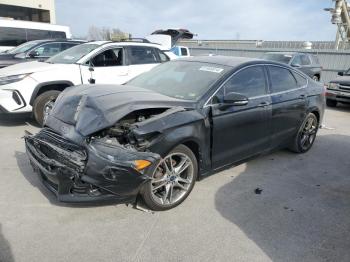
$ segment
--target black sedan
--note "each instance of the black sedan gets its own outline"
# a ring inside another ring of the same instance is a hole
[[[135,78],[125,85],[85,85],[69,88],[60,95],[42,130],[35,135],[27,133],[25,137],[27,154],[33,167],[42,178],[45,185],[56,194],[60,201],[69,202],[85,202],[107,200],[122,202],[135,202],[140,195],[150,208],[156,210],[165,210],[177,206],[189,195],[197,179],[249,158],[274,149],[287,147],[298,153],[303,153],[309,150],[313,144],[324,113],[324,88],[302,73],[288,66],[279,63],[243,58],[216,57],[196,57],[177,60],[160,65],[150,71]]]
[[[81,40],[53,39],[47,40],[36,40],[27,42],[12,49],[0,54],[0,68],[19,63],[21,62],[25,62],[39,60],[45,60],[52,56],[57,54],[62,51],[74,46],[86,42]]]

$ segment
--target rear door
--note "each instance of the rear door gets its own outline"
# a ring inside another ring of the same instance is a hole
[[[304,118],[306,113],[307,104],[306,89],[307,81],[304,77],[304,82],[298,81],[290,69],[279,66],[271,65],[267,66],[269,75],[269,83],[272,105],[272,135],[271,146],[275,147],[286,144],[295,134]],[[296,74],[301,77],[301,74],[294,73]]]
[[[130,79],[144,72],[148,71],[160,63],[161,63],[158,51],[157,49],[152,47],[146,46],[129,46],[125,49],[127,50],[127,55],[129,67],[129,74],[128,79]]]
[[[85,84],[91,83],[102,84],[122,84],[130,79],[129,74],[129,68],[125,62],[125,53],[123,47],[110,47],[103,50],[96,55],[85,64],[81,66],[82,82]]]
[[[265,150],[269,147],[271,128],[271,100],[267,90],[266,73],[263,66],[251,66],[243,69],[232,76],[220,89],[214,96],[211,102],[212,112],[213,136],[212,159],[214,168],[216,168],[238,161],[256,154]],[[231,92],[243,94],[249,98],[248,104],[243,106],[232,106],[224,109],[220,109],[220,105],[224,94]]]

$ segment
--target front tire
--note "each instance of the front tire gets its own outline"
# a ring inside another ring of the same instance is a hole
[[[175,207],[184,201],[190,193],[193,188],[198,175],[198,163],[195,155],[186,145],[179,145],[166,156],[163,159],[154,170],[151,181],[145,185],[142,196],[147,206],[152,210],[159,211],[167,210]]]
[[[337,103],[337,101],[336,100],[326,99],[326,105],[329,107],[336,107]]]
[[[51,90],[43,93],[36,98],[33,105],[33,109],[34,117],[37,122],[42,127],[47,116],[50,112],[55,101],[60,93],[60,91],[55,90]]]
[[[320,80],[319,76],[315,75],[311,78],[315,81],[317,82],[321,81]]]
[[[309,113],[304,120],[295,137],[291,146],[290,145],[290,150],[296,153],[304,153],[308,151],[312,146],[315,140],[318,129],[318,120],[314,113]]]

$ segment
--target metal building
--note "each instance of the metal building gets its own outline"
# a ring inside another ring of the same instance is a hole
[[[54,0],[0,0],[0,17],[18,20],[31,21],[37,22],[54,23],[56,22],[55,15],[55,4]]]

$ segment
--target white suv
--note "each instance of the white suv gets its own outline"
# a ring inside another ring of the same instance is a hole
[[[134,77],[144,72],[149,70],[158,64],[177,57],[167,50],[162,51],[162,46],[157,44],[133,42],[117,42],[95,41],[76,46],[66,50],[52,57],[44,62],[31,62],[18,64],[0,69],[0,112],[5,113],[20,113],[33,111],[36,121],[41,125],[52,107],[54,102],[61,91],[70,86],[82,84],[92,84],[96,83],[111,84],[122,84]]]

